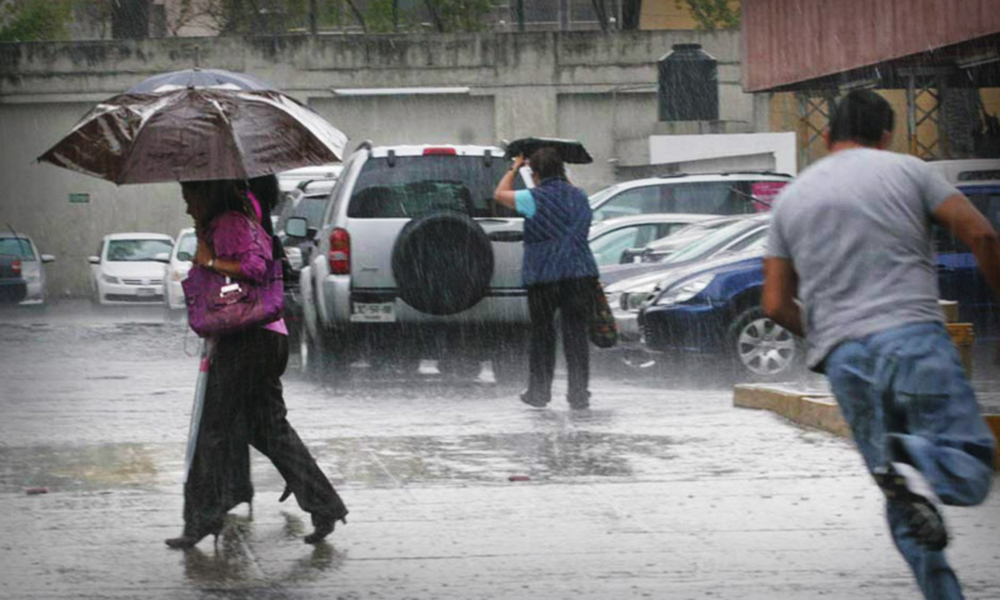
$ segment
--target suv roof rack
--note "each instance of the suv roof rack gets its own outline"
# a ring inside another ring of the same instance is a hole
[[[355,152],[364,149],[365,150],[371,150],[373,146],[373,141],[369,139],[370,140],[364,140],[355,148]]]
[[[661,179],[685,177],[690,176],[719,176],[742,175],[762,175],[787,177],[792,178],[793,176],[789,174],[765,170],[738,170],[734,171],[724,171],[697,173],[691,173],[683,172],[671,173],[655,176]]]

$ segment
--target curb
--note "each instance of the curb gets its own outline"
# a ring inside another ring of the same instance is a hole
[[[798,424],[826,431],[845,438],[851,438],[850,431],[834,398],[824,394],[810,394],[773,384],[741,384],[734,386],[733,403],[735,407],[748,409],[769,410]],[[986,414],[984,417],[995,438],[1000,441],[1000,414]],[[1000,444],[997,444],[993,470],[1000,471]]]

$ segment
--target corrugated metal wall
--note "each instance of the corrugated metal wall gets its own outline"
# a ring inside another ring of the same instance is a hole
[[[746,91],[761,91],[869,65],[1000,32],[1000,0],[743,0],[744,76],[743,84]]]

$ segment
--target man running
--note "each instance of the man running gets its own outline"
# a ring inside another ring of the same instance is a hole
[[[931,234],[934,221],[948,229],[971,249],[983,274],[1000,299],[1000,239],[990,223],[965,197],[920,159],[886,151],[891,141],[894,115],[891,106],[878,94],[868,90],[851,92],[836,106],[826,138],[831,155],[813,165],[783,190],[775,207],[765,265],[764,310],[776,323],[807,339],[809,368],[826,374],[864,460],[887,498],[888,521],[895,543],[910,566],[926,599],[962,598],[960,586],[943,553],[949,536],[936,503],[969,507],[983,502],[990,490],[995,441],[983,419],[940,312],[936,265]]]

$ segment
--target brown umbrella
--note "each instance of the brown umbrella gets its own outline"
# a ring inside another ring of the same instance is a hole
[[[71,132],[38,159],[120,184],[217,179],[246,179],[299,167],[341,161],[347,137],[316,113],[292,98],[277,91],[187,87],[155,93],[126,93],[111,98],[99,104],[81,119]]]

